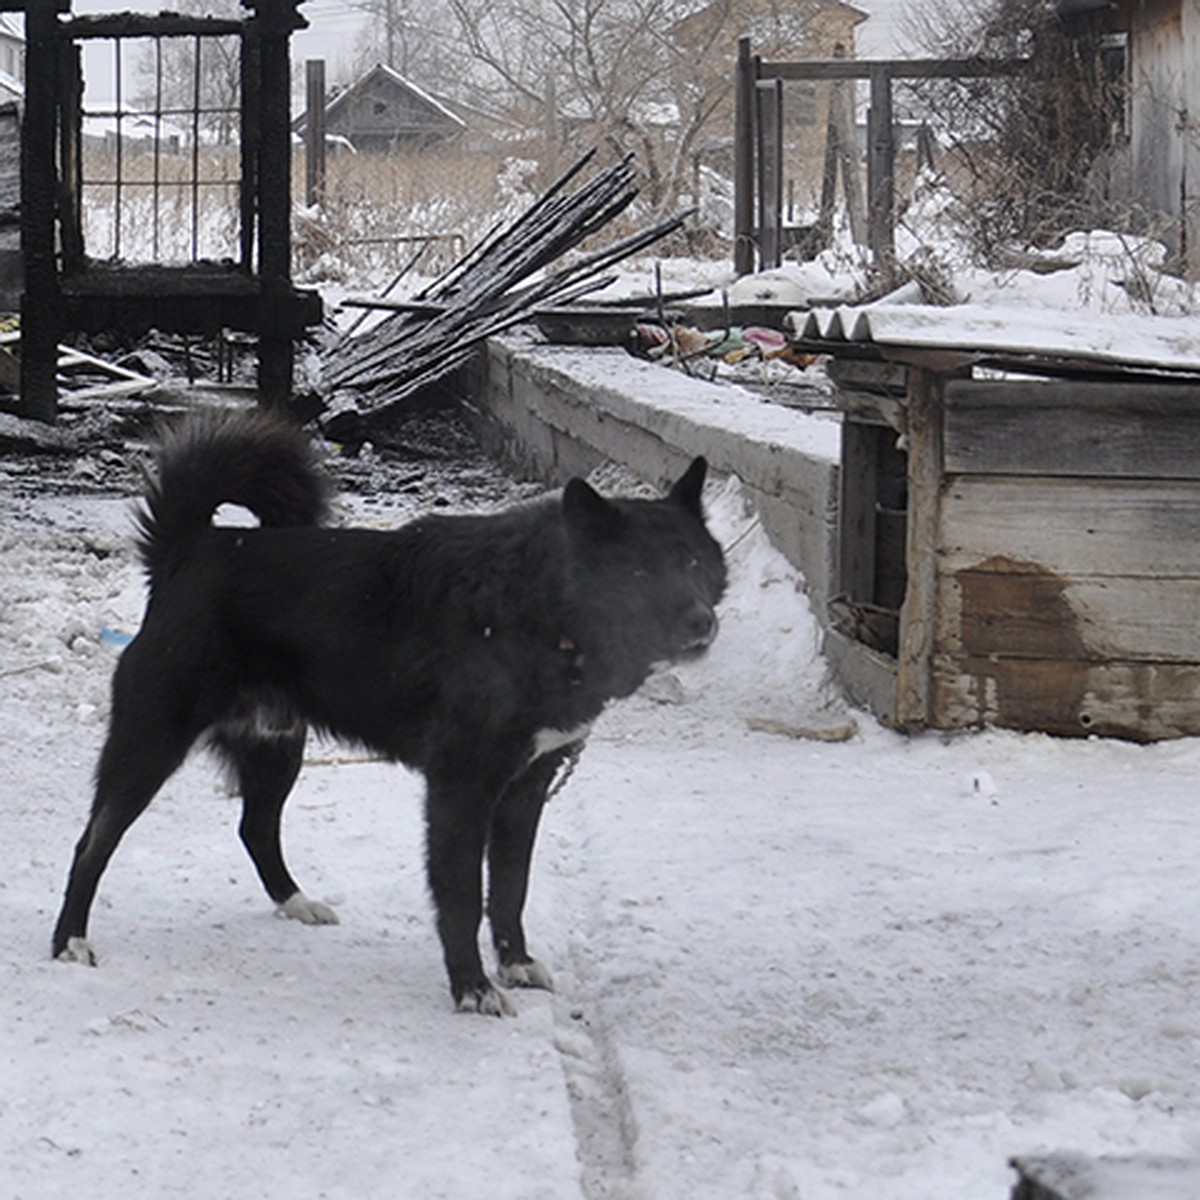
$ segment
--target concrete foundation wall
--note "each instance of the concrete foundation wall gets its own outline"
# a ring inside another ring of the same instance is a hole
[[[580,350],[546,346],[517,336],[492,339],[469,370],[466,391],[476,412],[478,430],[487,448],[523,474],[557,485],[606,461],[616,461],[659,487],[679,476],[693,456],[704,454],[714,472],[737,475],[774,545],[803,573],[816,610],[821,616],[834,581],[836,511],[840,426],[832,417],[807,414],[770,403],[740,388],[706,383],[659,365],[637,361],[618,349]]]

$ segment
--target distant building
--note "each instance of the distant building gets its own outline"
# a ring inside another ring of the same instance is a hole
[[[448,143],[462,137],[468,124],[446,105],[390,67],[378,64],[326,104],[325,115],[327,136],[344,138],[360,153],[387,153]],[[295,131],[302,133],[307,119],[302,115],[294,124]]]
[[[1200,139],[1197,135],[1200,106],[1200,64],[1195,53],[1200,36],[1200,9],[1195,0],[1055,0],[1055,8],[1069,33],[1098,36],[1103,75],[1120,101],[1114,108],[1112,145],[1107,163],[1106,189],[1109,200],[1129,205],[1131,217],[1141,220],[1140,230],[1166,243],[1180,270],[1191,280],[1200,279]]]
[[[22,98],[24,74],[24,50],[23,17],[15,13],[0,12],[0,102]]]

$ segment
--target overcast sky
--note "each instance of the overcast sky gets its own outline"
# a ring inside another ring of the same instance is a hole
[[[331,83],[344,79],[351,62],[355,41],[365,21],[364,15],[345,0],[307,0],[300,9],[310,26],[292,38],[294,95],[301,96],[305,59],[325,58],[327,80]],[[897,21],[907,0],[850,0],[859,8],[872,15],[857,30],[858,57],[881,58],[902,56],[906,51],[899,41]],[[112,98],[112,57],[111,42],[85,48],[85,73],[89,108]],[[154,12],[171,9],[170,0],[74,0],[73,11],[80,15],[117,11],[139,11]],[[126,67],[126,89],[129,85],[129,63]]]
[[[870,18],[857,28],[856,35],[857,56],[861,58],[881,58],[904,57],[912,54],[899,36],[899,24],[901,15],[909,0],[849,0],[854,6],[870,14]]]
[[[293,80],[295,87],[302,89],[305,59],[324,58],[327,64],[327,77],[331,82],[341,77],[340,68],[349,66],[357,34],[366,19],[361,12],[343,0],[308,0],[299,10],[309,23],[309,28],[298,32],[292,37]],[[112,99],[113,93],[112,43],[85,44],[84,73],[90,108]],[[156,12],[172,10],[171,0],[73,0],[72,10],[77,16],[120,11]],[[131,64],[125,63],[125,87],[129,88]]]

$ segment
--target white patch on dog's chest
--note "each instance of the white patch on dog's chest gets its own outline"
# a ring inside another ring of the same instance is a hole
[[[588,722],[572,728],[564,730],[549,728],[538,731],[534,737],[531,761],[585,739],[591,733],[592,723]]]

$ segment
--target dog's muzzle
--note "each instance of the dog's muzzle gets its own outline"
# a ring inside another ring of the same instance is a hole
[[[692,655],[698,655],[704,652],[714,641],[719,630],[719,621],[714,610],[707,605],[697,602],[690,607],[684,619],[683,628],[685,636],[683,648],[685,653]]]

